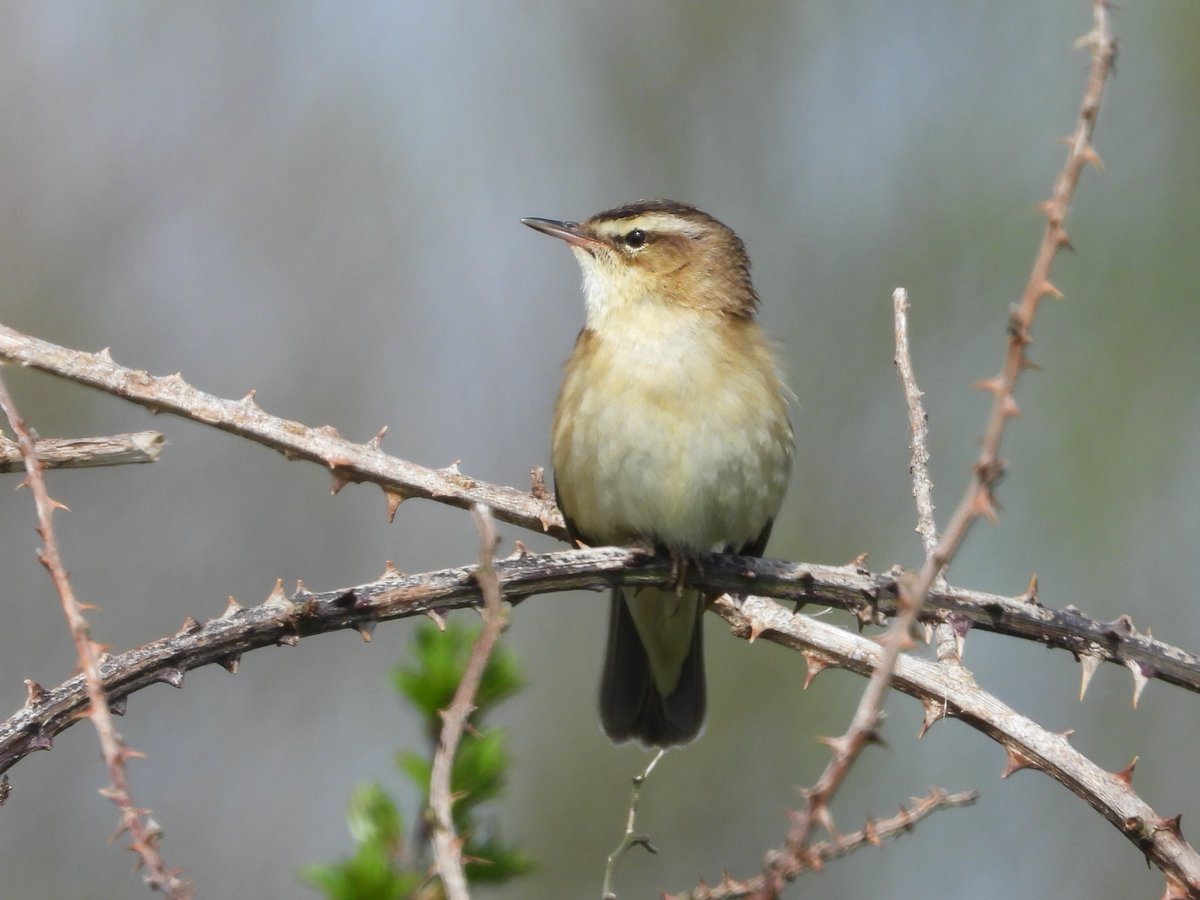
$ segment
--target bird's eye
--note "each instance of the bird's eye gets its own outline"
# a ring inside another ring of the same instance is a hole
[[[633,229],[624,236],[623,240],[627,247],[633,249],[637,249],[643,246],[647,241],[647,236],[645,231],[641,229]]]

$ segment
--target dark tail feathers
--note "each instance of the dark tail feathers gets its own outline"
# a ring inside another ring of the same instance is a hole
[[[704,721],[706,709],[706,690],[703,654],[702,609],[694,629],[691,646],[683,665],[678,683],[669,695],[663,696],[654,684],[646,652],[629,610],[619,588],[614,590],[611,602],[610,624],[600,698],[601,719],[606,734],[617,743],[633,738],[649,746],[666,747],[686,743],[698,735]]]

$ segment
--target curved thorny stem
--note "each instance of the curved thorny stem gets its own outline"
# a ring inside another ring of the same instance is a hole
[[[24,484],[32,490],[37,511],[38,532],[43,542],[38,558],[49,573],[59,595],[64,615],[68,623],[80,665],[87,702],[86,713],[96,730],[112,784],[100,792],[119,808],[121,819],[119,833],[127,831],[131,840],[130,849],[135,852],[144,868],[147,882],[175,900],[192,897],[192,886],[181,878],[178,870],[168,869],[160,853],[160,830],[147,811],[135,805],[130,790],[126,761],[141,755],[127,746],[115,727],[99,665],[104,649],[92,639],[84,611],[88,607],[77,599],[63,563],[53,522],[54,511],[67,508],[49,495],[34,440],[18,412],[2,378],[0,378],[0,407],[6,416],[21,450],[26,477]]]

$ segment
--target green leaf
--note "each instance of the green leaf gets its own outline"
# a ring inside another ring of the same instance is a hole
[[[432,766],[431,760],[410,751],[402,751],[396,754],[397,766],[421,789],[427,791],[429,783]]]
[[[501,729],[483,730],[482,721],[491,709],[524,686],[515,655],[501,646],[492,655],[482,675],[470,728],[462,737],[451,771],[451,788],[456,798],[453,814],[455,828],[465,840],[464,857],[481,861],[464,864],[470,883],[498,883],[529,871],[533,863],[519,850],[500,841],[498,829],[483,828],[473,817],[478,806],[501,795],[511,761]],[[347,806],[347,825],[357,847],[353,856],[337,863],[304,867],[300,876],[331,900],[406,900],[415,896],[438,896],[439,884],[429,882],[430,846],[410,847],[411,860],[404,852],[404,823],[392,796],[378,783],[356,787]],[[402,749],[396,756],[397,767],[423,792],[422,815],[427,808],[432,757],[442,729],[441,712],[452,703],[479,631],[451,622],[443,633],[431,624],[417,628],[413,636],[410,659],[393,670],[393,685],[423,717],[428,743],[424,754]]]
[[[417,628],[412,649],[413,657],[409,664],[398,666],[392,674],[395,687],[424,715],[431,736],[436,736],[441,726],[440,712],[450,705],[467,664],[479,629],[470,629],[450,621],[443,632],[431,624]],[[499,647],[492,655],[484,670],[475,703],[476,709],[473,718],[477,724],[488,710],[517,692],[524,684],[515,655],[505,647]]]
[[[356,842],[362,844],[371,843],[386,847],[398,847],[403,838],[403,822],[392,798],[378,783],[358,786],[351,795],[346,818],[349,831]]]
[[[462,797],[455,806],[456,819],[478,804],[497,797],[504,785],[505,777],[510,761],[505,745],[505,735],[500,729],[493,729],[477,737],[473,735],[466,736],[462,742],[452,768],[451,783],[453,792]]]
[[[495,884],[532,871],[535,867],[531,859],[517,849],[504,845],[497,837],[479,843],[468,842],[465,851],[468,856],[476,858],[484,862],[466,862],[465,871],[469,882]]]

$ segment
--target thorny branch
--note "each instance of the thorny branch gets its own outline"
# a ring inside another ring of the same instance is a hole
[[[1093,28],[1082,43],[1091,47],[1092,61],[1080,113],[1063,169],[1057,178],[1051,198],[1041,206],[1048,222],[1021,303],[1011,310],[1008,331],[1008,351],[1001,373],[979,385],[993,393],[993,402],[978,459],[973,468],[971,480],[947,528],[915,576],[901,578],[897,616],[881,641],[883,648],[847,730],[841,737],[825,739],[833,754],[815,784],[805,791],[806,807],[788,831],[787,851],[764,865],[766,885],[760,896],[777,897],[785,880],[783,860],[804,855],[814,829],[819,826],[835,834],[829,803],[865,747],[877,739],[883,701],[902,650],[911,646],[910,631],[931,589],[961,546],[979,516],[995,519],[993,491],[1004,470],[999,451],[1007,421],[1020,413],[1013,394],[1018,376],[1031,365],[1026,355],[1038,306],[1044,296],[1061,294],[1049,280],[1051,265],[1060,248],[1069,243],[1063,224],[1083,166],[1099,161],[1091,142],[1105,82],[1117,49],[1111,32],[1107,0],[1093,0]]]
[[[894,321],[896,348],[894,360],[904,391],[912,438],[911,445],[910,471],[912,478],[912,490],[917,512],[917,532],[921,538],[926,560],[930,559],[936,551],[938,540],[932,495],[932,484],[928,471],[929,454],[928,447],[929,434],[927,416],[922,401],[923,394],[917,383],[909,349],[907,321],[908,298],[906,289],[899,288],[893,293]],[[938,659],[946,662],[959,662],[958,638],[951,624],[939,621],[932,629],[936,642]],[[939,572],[939,587],[945,583]],[[927,624],[927,635],[931,627]]]
[[[626,820],[626,825],[619,844],[607,857],[601,893],[601,900],[618,900],[612,886],[620,861],[632,848],[640,846],[652,853],[658,852],[650,841],[649,835],[637,832],[636,827],[637,815],[642,789],[649,776],[668,751],[664,748],[660,748],[645,769],[633,778],[633,790]]]
[[[390,518],[404,499],[422,497],[468,510],[476,503],[484,503],[503,521],[566,540],[566,531],[551,497],[477,481],[459,473],[455,465],[437,471],[385,454],[380,448],[386,427],[365,445],[346,440],[331,426],[315,428],[267,414],[257,403],[253,389],[241,400],[233,401],[205,393],[185,382],[180,374],[154,376],[116,364],[107,349],[94,354],[62,347],[0,325],[0,359],[38,369],[131,401],[156,413],[167,412],[234,434],[276,450],[289,459],[306,459],[326,467],[332,473],[334,494],[350,482],[373,482],[384,489]]]
[[[831,836],[837,836],[829,804],[865,747],[880,740],[877,730],[883,714],[883,702],[901,651],[913,645],[909,634],[922,609],[924,600],[935,581],[940,579],[943,566],[934,566],[938,545],[933,515],[932,486],[927,473],[928,456],[926,419],[911,364],[907,338],[907,291],[898,288],[893,294],[896,343],[895,361],[905,390],[912,434],[911,468],[919,531],[926,551],[924,570],[933,573],[920,592],[913,592],[911,576],[903,575],[897,582],[897,614],[887,634],[881,638],[882,657],[874,667],[851,722],[842,737],[819,739],[832,750],[831,758],[814,785],[802,791],[805,807],[793,816],[784,847],[768,855],[753,896],[763,898],[777,898],[786,883],[817,864],[810,845],[812,833],[819,825]],[[939,659],[958,659],[954,630],[944,623],[937,624]],[[809,679],[819,670],[811,667]]]
[[[436,869],[449,900],[470,900],[462,862],[462,841],[455,831],[452,810],[453,802],[451,778],[454,759],[469,718],[475,709],[475,699],[488,661],[506,623],[506,613],[503,605],[501,584],[494,565],[494,557],[498,539],[490,512],[486,507],[477,504],[471,509],[480,538],[479,564],[472,574],[485,603],[481,613],[485,626],[473,645],[470,657],[450,705],[442,714],[443,726],[432,764],[430,779],[430,804],[435,823],[432,840]]]
[[[896,347],[894,360],[904,391],[912,436],[910,470],[913,482],[912,491],[917,510],[917,531],[927,558],[935,552],[938,540],[932,495],[932,484],[928,471],[929,456],[928,445],[928,420],[922,402],[923,393],[918,386],[911,360],[907,326],[908,296],[905,288],[898,288],[893,292],[894,324]]]
[[[450,611],[480,604],[472,566],[405,576],[389,566],[378,581],[314,593],[301,584],[288,596],[279,582],[263,603],[247,608],[231,599],[223,614],[203,623],[190,616],[176,634],[102,660],[100,667],[111,706],[120,709],[129,695],[159,682],[182,688],[186,672],[215,662],[234,672],[243,653],[264,647],[296,645],[304,637],[351,628],[367,637],[379,621]],[[931,619],[945,615],[960,623],[1072,649],[1081,656],[1094,646],[1135,672],[1153,671],[1156,678],[1200,693],[1200,658],[1137,631],[1126,617],[1110,623],[1085,618],[1076,611],[1046,609],[1025,596],[1007,597],[950,587],[931,594],[923,614]],[[689,584],[710,593],[757,594],[776,598],[800,608],[806,604],[837,607],[851,613],[861,626],[884,622],[895,610],[895,577],[852,567],[832,567],[712,554],[702,559],[702,570],[688,572]],[[671,562],[636,549],[611,547],[517,556],[494,563],[509,601],[540,594],[571,590],[607,591],[614,585],[670,585]],[[0,774],[33,751],[49,749],[55,736],[73,725],[88,703],[82,676],[77,676],[50,690],[30,681],[27,704],[0,724]],[[809,657],[810,671],[819,658]]]
[[[162,451],[165,439],[160,432],[147,431],[130,434],[70,439],[44,439],[35,441],[35,450],[43,469],[93,467],[155,462]],[[19,444],[0,435],[0,473],[26,470]]]
[[[1100,162],[1091,141],[1105,84],[1116,54],[1116,43],[1111,30],[1108,0],[1093,0],[1094,28],[1079,43],[1090,47],[1093,55],[1077,125],[1068,142],[1067,159],[1056,180],[1051,197],[1040,206],[1048,221],[1021,301],[1011,309],[1008,326],[1008,349],[1001,373],[976,385],[994,395],[979,457],[973,467],[972,480],[930,561],[923,568],[911,594],[916,603],[956,552],[979,516],[995,521],[994,490],[1005,469],[999,453],[1006,423],[1021,412],[1014,398],[1014,387],[1021,372],[1034,366],[1025,352],[1032,339],[1032,328],[1040,302],[1046,296],[1063,296],[1050,280],[1051,266],[1060,249],[1070,244],[1063,224],[1084,166]]]
[[[811,846],[809,858],[797,861],[802,868],[795,871],[795,877],[803,872],[820,870],[826,862],[843,857],[865,846],[879,846],[886,840],[897,838],[912,830],[919,821],[940,810],[973,805],[978,798],[977,792],[971,791],[948,794],[939,788],[932,788],[928,794],[912,800],[910,808],[902,806],[897,815],[878,821],[869,819],[860,830],[816,843]],[[753,897],[761,893],[766,884],[762,875],[739,881],[726,874],[719,885],[711,886],[701,883],[696,889],[674,896],[670,900],[736,900]]]
[[[1161,817],[1132,788],[1133,765],[1116,772],[1107,771],[1069,745],[1070,731],[1055,735],[978,687],[966,670],[901,654],[896,660],[891,682],[897,690],[920,699],[926,712],[921,734],[942,718],[955,717],[1003,746],[1008,756],[1005,776],[1024,768],[1040,769],[1097,810],[1171,879],[1175,879],[1200,895],[1200,855],[1181,837],[1179,816]],[[866,676],[880,670],[888,650],[871,641],[810,617],[794,614],[772,601],[752,596],[740,604],[726,595],[710,606],[730,624],[735,636],[764,639],[804,653],[811,677],[828,667],[841,667]],[[788,879],[788,865],[807,862],[813,851],[811,844],[798,850],[790,845],[790,841],[778,861],[773,853],[764,872],[764,889],[756,897],[777,897],[780,884]]]
[[[159,850],[160,832],[146,810],[136,807],[130,792],[126,762],[140,754],[128,748],[115,728],[98,663],[104,648],[92,640],[82,604],[77,600],[62,561],[53,524],[53,511],[67,508],[49,496],[33,438],[19,414],[2,378],[0,378],[0,404],[20,447],[27,476],[24,483],[33,493],[38,519],[38,532],[43,542],[38,558],[49,573],[59,595],[77,652],[88,703],[87,714],[97,731],[111,784],[100,792],[116,804],[120,812],[122,832],[129,832],[133,849],[144,867],[147,882],[170,897],[180,900],[193,896],[191,886],[180,878],[178,870],[168,870]]]
[[[203,624],[189,618],[179,633],[109,659],[100,668],[110,700],[121,710],[127,695],[159,681],[182,688],[186,670],[216,662],[235,673],[241,653],[260,647],[296,644],[304,636],[353,627],[368,635],[376,621],[480,605],[481,597],[474,566],[406,576],[389,567],[382,580],[358,587],[312,594],[301,584],[290,598],[279,585],[262,604],[248,609],[232,601],[223,615]],[[975,686],[965,670],[901,656],[892,682],[900,691],[922,700],[927,728],[944,716],[959,718],[1054,777],[1115,823],[1135,815],[1151,829],[1142,848],[1158,865],[1200,877],[1200,863],[1177,832],[1163,848],[1155,842],[1170,836],[1169,819],[1157,816],[1130,788],[1127,774],[1115,782],[1102,770],[1067,746],[1064,736],[1050,734]],[[493,564],[508,601],[536,594],[582,589],[609,590],[614,583],[667,586],[673,583],[670,560],[627,548],[597,548],[507,559]],[[873,641],[795,613],[763,597],[749,597],[740,607],[726,595],[713,603],[713,610],[730,622],[734,634],[744,639],[762,638],[803,653],[811,676],[828,667],[841,667],[866,676],[878,665],[882,649]],[[852,569],[821,569],[798,573],[793,564],[712,554],[689,585],[738,594],[774,584],[786,599],[801,603],[861,597],[877,581]],[[30,752],[51,748],[53,736],[71,725],[87,702],[80,676],[50,691],[31,683],[28,705],[0,726],[0,773]],[[1027,609],[1030,604],[993,596],[987,604]],[[828,584],[828,593],[814,598],[813,584]],[[772,574],[792,569],[791,578],[783,580]]]
[[[908,629],[920,613],[919,605],[900,606],[901,612],[883,642],[882,658],[876,665],[849,728],[841,738],[821,740],[832,748],[833,756],[815,785],[803,791],[805,809],[792,814],[792,824],[784,846],[767,854],[762,873],[743,882],[726,875],[716,891],[703,886],[687,895],[694,898],[738,897],[775,898],[781,893],[784,884],[824,864],[824,848],[848,840],[837,836],[828,804],[864,748],[879,739],[876,730],[882,715],[882,701],[901,650],[909,644]],[[927,563],[934,557],[938,542],[928,465],[929,456],[927,418],[911,362],[907,328],[908,293],[901,287],[893,293],[896,351],[894,359],[904,390],[912,435],[910,469],[918,522],[916,529],[922,539]],[[955,630],[941,621],[936,626],[938,658],[943,665],[957,664],[959,659]],[[808,654],[809,671],[805,688],[820,670],[831,664],[828,658]],[[818,824],[824,827],[832,839],[810,846],[811,832]],[[861,846],[862,836],[872,833],[872,822],[849,841],[852,846]],[[927,802],[930,810],[940,807],[936,801],[947,796],[936,788]],[[751,637],[761,633],[759,623],[751,622]],[[955,797],[967,797],[973,803],[976,795],[972,792]],[[946,586],[939,572],[937,587]],[[908,812],[902,809],[900,818],[904,820]],[[904,587],[898,592],[904,600]]]
[[[898,689],[937,703],[927,707],[926,727],[942,715],[955,715],[1008,747],[1011,772],[1026,765],[1042,769],[1095,806],[1168,873],[1169,882],[1180,889],[1200,889],[1195,854],[1179,835],[1178,820],[1158,817],[1128,788],[1133,768],[1107,774],[1071,750],[1062,736],[1049,736],[1031,724],[1034,739],[1022,740],[1005,727],[1013,713],[970,684],[953,693],[947,670],[932,667],[924,684],[918,676],[926,663],[897,655],[909,631],[903,620],[923,616],[920,605],[978,516],[994,517],[992,494],[1004,468],[999,453],[1005,423],[1019,412],[1012,392],[1020,371],[1031,366],[1025,352],[1040,299],[1058,293],[1048,278],[1057,249],[1068,244],[1063,224],[1082,167],[1098,160],[1090,143],[1103,86],[1115,52],[1104,2],[1095,0],[1095,27],[1085,40],[1093,49],[1092,66],[1079,123],[1051,199],[1042,206],[1048,222],[1025,293],[1010,315],[1009,350],[1001,373],[979,385],[993,393],[992,411],[970,487],[940,541],[915,580],[859,573],[867,583],[850,606],[859,613],[860,622],[893,613],[900,617],[884,651],[856,636],[781,610],[769,614],[752,602],[738,610],[719,600],[715,606],[746,636],[764,636],[803,649],[812,673],[836,664],[886,680],[889,656],[897,656],[892,678]],[[253,439],[288,455],[318,461],[333,471],[335,491],[350,481],[373,481],[386,489],[390,513],[407,496],[421,496],[464,507],[482,499],[505,521],[562,536],[562,524],[544,491],[528,493],[475,482],[452,469],[435,471],[388,457],[379,450],[379,436],[367,446],[345,441],[332,429],[314,429],[266,415],[249,396],[236,403],[198,392],[176,375],[160,379],[115,365],[107,354],[77,353],[0,327],[0,355],[119,395],[155,410],[177,413]],[[232,670],[241,651],[268,643],[294,643],[301,634],[347,626],[363,628],[383,616],[378,607],[360,607],[352,591],[328,599],[336,614],[320,617],[317,600],[301,588],[291,601],[280,590],[259,610],[247,611],[232,605],[216,628],[188,622],[178,636],[155,643],[188,645],[188,638],[202,638],[172,666],[163,664],[163,658],[181,647],[154,646],[117,657],[123,664],[101,669],[107,678],[139,673],[124,683],[121,697],[155,679],[181,684],[184,669],[221,660]],[[1103,658],[1129,665],[1139,690],[1149,676],[1194,685],[1193,658],[1137,633],[1127,619],[1106,625],[1089,622],[1070,608],[1059,613],[1041,608],[1032,587],[1023,601],[1003,598],[974,607],[968,602],[950,619],[960,633],[972,625],[1008,633],[1014,622],[1028,625],[1045,617],[1066,625],[1058,634],[1035,627],[1026,634],[1053,646],[1068,646],[1085,662]],[[7,766],[31,750],[48,748],[50,736],[66,727],[65,719],[46,714],[47,704],[70,703],[77,687],[69,683],[53,698],[32,684],[27,707],[0,728],[0,745],[13,752],[0,758]],[[791,586],[798,602],[815,598],[814,566]],[[642,572],[581,576],[583,581],[662,577],[651,565]],[[853,732],[865,742],[874,733],[870,715],[857,715]],[[869,685],[858,713],[868,713],[882,695]],[[1095,641],[1080,639],[1080,626],[1097,631]],[[638,564],[617,552],[618,570]],[[478,602],[461,594],[446,606]],[[16,725],[16,740],[4,743],[4,731]],[[900,597],[894,605],[886,595],[898,586]],[[1142,661],[1162,653],[1163,666]],[[790,633],[791,627],[810,630],[806,638]],[[932,600],[954,603],[950,591]],[[854,646],[844,653],[837,648],[843,639]],[[538,591],[559,589],[547,581]],[[148,658],[133,658],[154,647]]]
[[[481,481],[451,469],[434,470],[381,452],[377,440],[361,445],[334,436],[332,429],[313,428],[271,416],[254,404],[214,397],[185,384],[178,376],[158,378],[115,364],[107,354],[92,354],[55,345],[0,325],[0,357],[114,394],[154,410],[164,411],[236,434],[251,427],[250,438],[292,458],[310,459],[335,472],[335,488],[348,481],[378,484],[392,499],[417,495],[464,508],[479,502],[491,508],[497,519],[566,539],[562,518],[535,469],[534,489],[528,492]],[[1200,691],[1195,656],[1138,633],[1127,616],[1109,624],[1085,618],[1072,604],[1058,611],[1043,607],[1033,589],[1016,599],[958,589],[933,594],[928,603],[963,636],[972,627],[1068,649],[1091,668],[1103,660],[1130,668],[1136,678],[1155,678]],[[892,573],[873,575],[864,568],[844,582],[837,568],[800,563],[788,565],[746,561],[744,568],[768,579],[795,577],[804,583],[755,585],[769,596],[837,606],[856,613],[863,624],[897,614],[892,596],[897,577]],[[822,573],[831,573],[832,581],[825,586]],[[922,614],[922,620],[933,624],[939,620]]]

